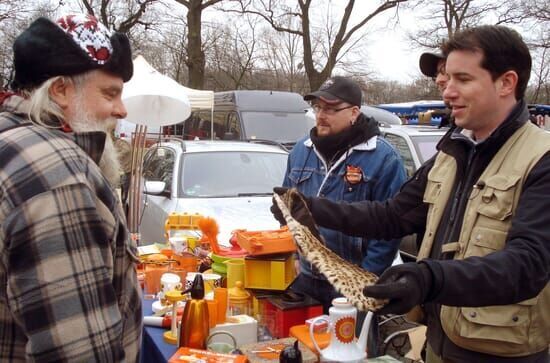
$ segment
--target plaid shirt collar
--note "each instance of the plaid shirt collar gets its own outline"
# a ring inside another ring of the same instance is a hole
[[[71,139],[98,165],[104,150],[106,138],[107,134],[101,131],[83,132],[79,133],[73,132],[66,133],[58,129],[52,129],[53,132],[61,134]],[[26,118],[28,115],[30,102],[26,99],[18,95],[14,94],[5,99],[0,107],[1,111],[5,111],[13,113],[17,115],[21,123],[26,122]]]

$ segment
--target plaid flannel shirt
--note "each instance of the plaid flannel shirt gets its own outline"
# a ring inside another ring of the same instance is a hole
[[[105,133],[67,134],[32,124],[20,125],[29,122],[27,117],[13,112],[2,112],[0,116],[0,131],[8,129],[0,134],[0,362],[40,361],[103,362],[133,362],[137,360],[141,342],[142,318],[140,291],[135,269],[137,250],[135,244],[129,239],[120,202],[97,166],[105,140]]]

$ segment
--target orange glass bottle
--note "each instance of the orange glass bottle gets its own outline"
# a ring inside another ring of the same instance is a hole
[[[187,301],[183,313],[181,323],[181,328],[179,344],[180,347],[188,347],[198,349],[206,349],[206,340],[209,334],[209,320],[208,307],[207,303],[204,299],[204,284],[202,276],[203,275],[197,274],[194,279],[191,288],[184,293],[190,292],[192,299]]]

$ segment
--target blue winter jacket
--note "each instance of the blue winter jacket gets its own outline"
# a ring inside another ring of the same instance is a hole
[[[297,142],[289,156],[285,178],[283,183],[283,187],[295,187],[306,196],[321,196],[337,201],[354,202],[364,200],[372,200],[383,201],[393,196],[399,189],[406,179],[406,173],[400,156],[390,144],[382,138],[373,135],[368,141],[350,148],[327,172],[327,163],[315,148],[309,136]],[[348,236],[337,231],[324,228],[320,228],[320,232],[329,248],[345,259],[379,275],[392,263],[398,249],[400,239],[387,241]],[[304,258],[300,260],[300,271],[307,276],[324,279]],[[359,182],[357,176],[351,183],[345,179],[346,170],[351,167],[354,171],[359,169],[362,176]]]

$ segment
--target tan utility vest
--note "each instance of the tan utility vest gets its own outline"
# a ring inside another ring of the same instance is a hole
[[[455,252],[454,259],[459,260],[472,256],[483,256],[505,248],[506,240],[524,183],[530,171],[546,152],[550,151],[550,135],[528,122],[517,130],[496,154],[480,177],[477,185],[484,183],[484,187],[473,187],[466,207],[459,240],[442,246],[442,252]],[[536,353],[548,348],[550,341],[550,285],[548,284],[536,297],[511,305],[479,307],[467,307],[441,306],[441,323],[446,334],[453,343],[468,350],[506,357],[523,356]],[[418,256],[418,260],[426,258],[430,255],[434,238],[445,208],[450,198],[456,175],[456,160],[447,154],[440,152],[429,174],[424,196],[424,202],[429,204],[426,231]]]

